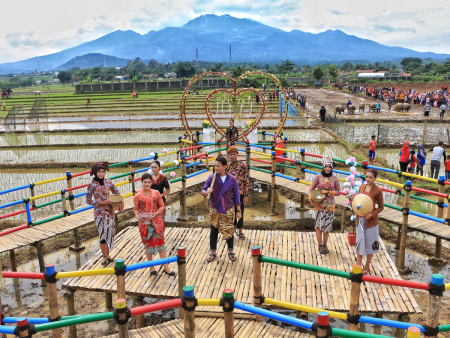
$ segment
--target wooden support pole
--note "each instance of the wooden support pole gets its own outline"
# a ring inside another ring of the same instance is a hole
[[[199,148],[193,150],[194,154],[192,155],[196,155],[199,154]],[[193,144],[191,145],[193,146],[197,146],[197,140],[194,140]],[[194,172],[197,172],[197,165],[194,165]],[[194,162],[197,162],[198,160],[199,159],[194,159]]]
[[[411,186],[411,181],[406,181],[405,188],[405,195],[404,200],[403,213],[401,229],[400,255],[399,260],[399,271],[408,272],[409,268],[405,266],[406,245],[408,228],[408,220],[410,200]]]
[[[342,211],[341,228],[341,233],[344,233],[345,232],[345,228],[347,213],[347,207],[343,207]]]
[[[349,310],[349,312],[351,316],[357,315],[359,310],[359,306],[360,292],[361,283],[357,282],[352,282],[351,287],[350,312]],[[354,264],[356,265],[352,265],[352,273],[355,274],[361,274],[362,272],[362,267],[359,265]],[[357,331],[358,329],[358,324],[351,324],[350,322],[349,326],[349,330],[353,331]]]
[[[183,149],[183,144],[182,146],[183,142],[181,141],[182,137],[183,136],[179,136],[179,150],[177,153],[177,160],[180,161],[181,152],[180,150]]]
[[[262,131],[262,143],[266,143],[266,131]],[[263,152],[266,153],[267,153],[267,149],[265,148],[263,148]]]
[[[261,250],[259,246],[252,247],[253,271],[253,285],[254,305],[257,307],[262,308],[262,304],[261,300],[262,294],[262,272],[260,257],[261,259]],[[256,315],[256,322],[263,322],[263,317],[259,315]]]
[[[446,262],[445,261],[442,257],[442,242],[441,238],[437,237],[436,236],[435,247],[435,255],[433,258],[429,259],[430,262],[439,264],[443,264]],[[437,217],[439,218],[443,218],[444,212],[444,206],[443,208],[444,198],[442,197],[438,197],[438,208]],[[440,193],[444,193],[445,184],[444,186],[445,178],[445,176],[439,176],[438,185],[439,183],[439,191]],[[450,208],[448,206],[447,211],[447,218],[450,214],[449,210]]]
[[[44,262],[43,243],[40,241],[39,241],[32,244],[37,250],[37,254],[40,270],[41,273],[45,272],[46,268],[45,262]]]
[[[30,189],[31,197],[35,197],[35,190],[34,183],[31,183],[30,185]],[[32,207],[35,211],[36,207],[36,203],[35,200],[33,200],[31,201]]]
[[[10,249],[9,252],[11,268],[11,271],[17,272],[17,267],[15,251],[14,249]]]
[[[181,156],[181,165],[182,185],[182,190],[180,194],[180,216],[178,220],[180,222],[185,222],[188,220],[187,209],[186,201],[187,197],[186,178],[186,169],[185,164],[186,166],[186,161],[185,156]]]
[[[270,214],[272,215],[276,215],[275,209],[276,205],[276,187],[275,180],[276,164],[275,151],[273,151],[272,154],[272,170],[271,177],[271,205]]]
[[[65,190],[62,190],[61,196],[63,208],[64,215],[66,216],[70,215],[69,214],[67,206],[67,201],[65,197]]]
[[[51,321],[59,320],[58,298],[56,282],[47,282],[48,287],[49,301],[49,307],[50,317],[49,317]],[[54,275],[55,271],[55,264],[47,264],[45,267],[45,271],[48,276]],[[53,338],[62,338],[62,333],[60,328],[52,330]]]
[[[133,171],[131,172],[130,181],[132,188],[133,196],[136,192],[135,185],[135,172]]]
[[[125,268],[125,263],[123,259],[117,259],[115,263],[116,272],[117,280],[117,299],[126,299],[125,280],[125,272],[120,270],[121,269],[123,270],[124,266]]]
[[[329,321],[329,316],[328,312],[324,311],[320,311],[317,315],[317,324],[318,324],[316,333],[316,337],[323,337],[332,338],[328,335]]]
[[[140,314],[136,316],[136,320],[135,327],[137,329],[144,327],[144,314]],[[143,306],[143,304],[144,302],[142,297],[137,296],[134,300],[136,308],[137,307]]]
[[[108,309],[112,309],[113,307],[112,297],[112,293],[106,292],[105,293],[105,308]]]
[[[426,325],[432,328],[437,328],[439,324],[439,318],[441,303],[443,296],[443,292],[436,291],[432,292],[430,290],[429,295],[427,314]],[[441,274],[433,274],[431,280],[430,286],[436,287],[441,286],[444,282],[444,276]],[[430,337],[436,337],[434,336],[425,336],[425,338]]]
[[[225,338],[234,338],[234,299],[233,290],[229,289],[225,289],[223,295],[224,304],[223,307],[224,314],[225,334]]]
[[[251,159],[250,161],[251,155],[250,151],[251,149],[249,145],[249,141],[247,141],[246,150],[246,164],[248,172],[248,176],[250,179],[250,174],[251,168],[250,170],[251,163]]]
[[[118,320],[123,321],[127,321],[127,318],[126,313],[128,309],[127,307],[126,300],[122,298],[123,299],[117,299],[116,302],[116,309],[118,313]],[[118,326],[119,338],[127,338],[129,337],[128,332],[128,323],[124,324],[118,324]]]
[[[185,338],[195,338],[195,309],[193,310],[186,310],[185,313],[184,328]],[[183,297],[185,297],[185,303],[186,307],[189,307],[194,308],[195,306],[195,302],[194,287],[192,286],[185,286],[183,289]]]
[[[67,293],[64,293],[64,297],[66,300],[67,306],[68,316],[76,315],[74,294],[76,290],[72,289],[67,289]],[[69,326],[69,337],[72,338],[77,338],[77,330],[76,325],[71,325],[73,326]]]
[[[186,285],[186,247],[182,246],[181,246],[176,249],[178,250],[177,255],[178,261],[177,259],[178,271],[178,291],[179,297],[183,297],[183,289]],[[185,319],[185,314],[184,310],[181,306],[178,310],[179,315],[179,319]]]
[[[70,210],[75,210],[74,195],[73,191],[69,191],[69,200]],[[69,189],[73,187],[72,176],[70,171],[66,171],[67,182],[67,186]]]

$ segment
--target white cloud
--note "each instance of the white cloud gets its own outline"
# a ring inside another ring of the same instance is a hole
[[[118,29],[126,30],[130,29],[142,34],[170,26],[181,26],[190,20],[200,15],[210,13],[219,15],[228,14],[241,18],[249,18],[288,31],[295,29],[316,33],[329,29],[340,29],[347,33],[389,45],[394,45],[424,51],[450,53],[450,36],[443,33],[442,25],[434,24],[438,22],[446,22],[450,11],[450,3],[440,2],[441,9],[429,8],[427,4],[417,0],[411,0],[406,7],[403,1],[379,0],[375,10],[371,3],[350,1],[308,0],[297,2],[289,0],[228,0],[169,0],[165,1],[147,0],[131,0],[127,1],[113,0],[81,0],[74,2],[51,0],[42,0],[38,2],[27,2],[26,7],[12,6],[8,8],[8,15],[2,15],[2,30],[0,38],[0,63],[25,59],[30,57],[52,53],[92,40]],[[17,25],[17,17],[20,17],[20,25]]]

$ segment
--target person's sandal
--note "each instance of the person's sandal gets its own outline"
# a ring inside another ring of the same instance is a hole
[[[164,270],[164,273],[172,277],[176,276],[176,273],[173,271],[169,273],[168,272]]]
[[[110,263],[114,263],[114,259],[110,258],[109,258],[106,260]]]
[[[240,240],[246,240],[246,238],[244,234],[242,233],[241,232],[238,236]]]
[[[327,245],[323,245],[325,253],[326,254],[330,253],[329,252],[328,247],[327,249]]]
[[[213,261],[216,257],[217,255],[214,253],[210,253],[207,259],[208,264],[209,263]]]
[[[150,277],[155,276],[157,276],[157,274],[156,270],[150,272]]]
[[[228,252],[228,256],[230,260],[231,261],[233,262],[237,260],[237,258],[234,252]]]
[[[102,261],[101,265],[104,266],[108,265],[109,263],[108,259],[104,261]],[[105,256],[103,255],[103,257],[107,257]]]
[[[368,268],[364,267],[362,270],[362,275],[365,275],[370,273],[370,267]]]
[[[325,251],[326,246],[322,245],[321,246],[320,244],[319,249],[320,254],[326,254],[326,249]]]

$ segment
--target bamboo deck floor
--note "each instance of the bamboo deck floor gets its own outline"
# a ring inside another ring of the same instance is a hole
[[[253,303],[252,270],[251,246],[260,245],[263,255],[350,272],[351,265],[355,263],[354,247],[349,246],[346,234],[330,233],[329,244],[330,255],[322,255],[318,253],[315,233],[311,232],[244,230],[246,241],[235,239],[235,250],[238,260],[233,263],[227,258],[225,241],[219,240],[217,258],[211,263],[206,263],[206,257],[209,251],[209,228],[167,228],[165,234],[166,249],[169,256],[176,255],[177,246],[187,246],[187,285],[194,285],[196,297],[202,299],[215,299],[220,298],[225,288],[233,289],[237,300],[249,304]],[[349,311],[351,281],[346,279],[264,263],[262,267],[263,296],[283,301],[336,311]],[[409,290],[405,288],[369,283],[363,283],[361,287],[360,312],[406,313],[421,313],[420,308]],[[126,274],[126,293],[131,296],[163,298],[173,298],[178,296],[178,279],[163,274],[162,267],[157,267],[157,277],[149,277],[149,268],[134,271]],[[111,254],[114,259],[123,258],[128,265],[146,260],[138,229],[134,226],[123,230],[115,239],[115,247]],[[99,276],[71,278],[65,281],[63,287],[80,290],[116,293],[116,275],[103,275]],[[382,241],[380,254],[374,255],[372,275],[397,279],[401,278]],[[101,268],[101,253],[97,252],[80,270]],[[222,309],[218,307],[199,307],[198,311],[222,313]],[[176,263],[172,263],[171,268],[176,270]]]
[[[235,333],[235,337],[250,338],[267,338],[271,337],[298,338],[306,338],[313,337],[308,334],[286,329],[264,322],[260,322],[235,319],[234,323]],[[184,321],[178,319],[152,326],[145,327],[140,329],[129,330],[129,338],[180,338],[184,337]],[[217,338],[225,336],[224,325],[224,320],[221,318],[196,318],[195,336],[198,338]],[[101,338],[119,338],[118,334],[105,336]]]
[[[29,228],[20,230],[0,237],[0,253],[6,252],[10,250],[16,249],[27,246],[39,241],[44,241],[59,235],[87,225],[93,224],[94,222],[93,210],[90,209],[64,218],[62,218]],[[186,183],[188,188],[205,182],[210,173],[206,172],[188,179]],[[180,193],[182,189],[180,181],[175,183],[171,184],[171,190],[170,195]],[[133,197],[124,198],[125,204],[124,212],[133,208]]]
[[[417,231],[435,237],[450,241],[450,226],[430,220],[412,215],[408,215],[408,231]],[[277,187],[280,187],[306,195],[308,194],[309,186],[280,177],[276,177],[276,183]],[[399,225],[402,223],[402,212],[397,210],[392,209],[384,207],[386,208],[379,214],[379,219]],[[254,171],[251,171],[251,178],[257,181],[268,184],[272,183],[270,174]],[[342,207],[347,207],[347,199],[343,196],[336,196],[335,198],[336,204]]]

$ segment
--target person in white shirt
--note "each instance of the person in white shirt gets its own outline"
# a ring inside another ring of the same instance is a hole
[[[446,155],[444,147],[444,143],[441,141],[440,143],[439,141],[438,146],[436,146],[428,151],[433,152],[431,159],[431,178],[438,179],[441,163],[441,157],[443,157],[445,162],[446,158]]]
[[[442,103],[440,107],[440,119],[442,120],[444,119],[444,115],[446,110],[446,106],[445,103]]]

